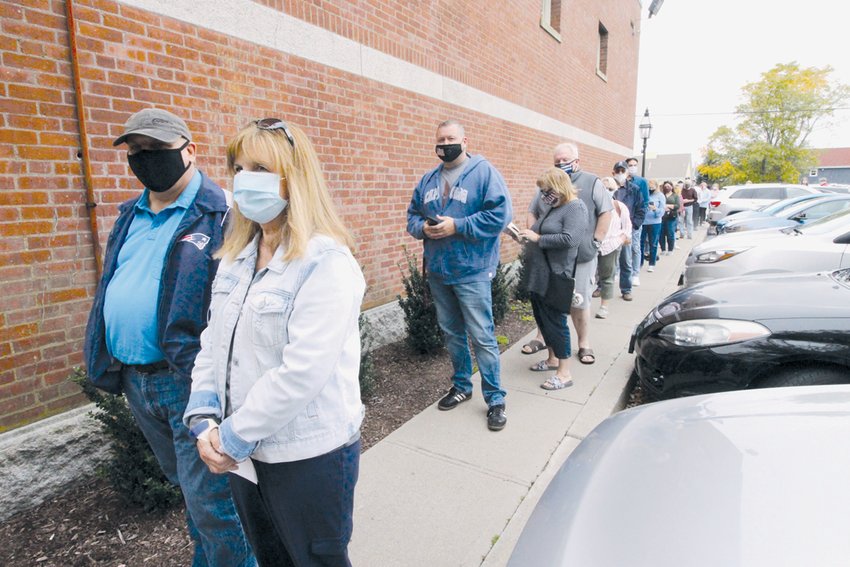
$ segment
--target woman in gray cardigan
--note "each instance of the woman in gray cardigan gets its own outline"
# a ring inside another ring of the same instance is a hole
[[[584,239],[589,238],[588,213],[584,203],[579,199],[569,176],[561,168],[553,167],[544,172],[536,182],[540,192],[536,214],[537,220],[531,228],[522,231],[521,235],[526,242],[526,268],[528,275],[527,285],[536,322],[545,340],[549,356],[531,367],[531,371],[556,372],[542,384],[541,388],[549,390],[561,389],[572,385],[569,363],[571,352],[570,333],[567,320],[568,313],[562,313],[546,305],[542,299],[547,290],[550,271],[574,277],[578,246]]]

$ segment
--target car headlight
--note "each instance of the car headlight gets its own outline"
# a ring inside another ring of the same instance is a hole
[[[716,263],[728,259],[749,249],[751,247],[742,247],[738,248],[729,248],[711,251],[697,254],[695,259],[696,263]]]
[[[679,346],[710,346],[733,343],[767,336],[771,333],[766,327],[751,321],[715,319],[697,319],[699,320],[682,321],[668,325],[659,332],[659,336],[672,343]]]

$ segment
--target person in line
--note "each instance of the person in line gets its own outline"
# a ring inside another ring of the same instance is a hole
[[[438,403],[439,410],[450,410],[471,398],[473,389],[471,378],[473,366],[467,335],[471,338],[480,372],[482,393],[487,407],[487,427],[497,432],[506,426],[505,391],[500,384],[500,353],[496,339],[492,311],[491,281],[497,271],[501,233],[511,220],[512,208],[510,196],[503,178],[496,168],[481,156],[466,153],[468,141],[462,124],[454,120],[446,120],[437,127],[435,152],[443,163],[424,175],[415,189],[407,211],[407,230],[414,237],[424,241],[424,255],[429,285],[437,312],[438,323],[444,334],[453,367],[452,387]]]
[[[684,207],[684,228],[685,238],[692,239],[694,227],[694,214],[695,208],[698,208],[698,196],[695,188],[691,185],[689,181],[686,181],[682,190],[681,196]]]
[[[188,531],[194,543],[194,565],[229,567],[257,565],[246,539],[225,478],[212,474],[196,452],[194,440],[181,420],[189,400],[194,362],[200,348],[200,336],[206,325],[211,285],[217,265],[211,254],[222,244],[224,222],[229,209],[224,191],[196,168],[197,148],[184,120],[163,109],[148,108],[131,115],[113,146],[126,144],[129,167],[145,188],[141,195],[119,205],[119,213],[108,240],[101,281],[98,285],[86,331],[85,356],[89,380],[97,387],[114,394],[125,393],[128,405],[167,479],[181,488],[185,502]]]
[[[660,241],[661,255],[672,255],[675,248],[677,218],[679,209],[681,208],[681,198],[673,189],[673,184],[669,181],[665,181],[662,186],[662,192],[665,197],[664,213],[662,217],[662,221]]]
[[[638,187],[644,202],[644,207],[648,207],[650,191],[648,180],[638,175],[638,159],[635,157],[626,158],[628,180]],[[643,232],[641,227],[641,238],[637,239],[632,242],[632,266],[643,266]],[[636,287],[640,285],[639,270],[633,270],[632,277],[632,285]]]
[[[599,251],[599,267],[598,271],[600,284],[599,295],[601,297],[600,306],[595,316],[600,319],[606,319],[609,314],[609,303],[614,295],[614,276],[621,247],[630,247],[632,234],[632,227],[629,212],[626,206],[617,200],[613,200],[612,218],[609,230],[602,242]],[[602,182],[612,195],[618,186],[612,177],[605,177]]]
[[[679,197],[680,204],[677,212],[676,235],[676,239],[684,239],[685,223],[685,206],[682,197],[682,192],[684,188],[684,182],[680,180],[676,184],[674,190]],[[679,248],[677,244],[675,248]]]
[[[183,419],[197,438],[197,452],[213,473],[238,473],[227,475],[243,525],[261,566],[350,566],[347,549],[352,532],[353,498],[359,470],[360,428],[364,413],[359,386],[360,341],[358,319],[366,282],[351,252],[352,238],[336,213],[313,146],[303,130],[273,117],[250,123],[231,140],[226,149],[227,167],[233,178],[234,207],[231,227],[215,257],[222,259],[213,285],[209,325],[201,337],[201,347],[192,374],[192,393]]]
[[[632,249],[635,241],[640,242],[641,229],[647,207],[637,186],[629,181],[626,173],[627,169],[625,162],[620,161],[614,164],[612,172],[618,187],[614,194],[614,198],[624,204],[628,208],[632,226]],[[622,248],[619,256],[620,278],[620,287],[622,298],[626,301],[632,301],[632,287],[634,283],[633,272],[636,276],[641,268],[639,263],[633,264],[633,255],[631,249]]]
[[[572,385],[569,363],[571,353],[570,334],[566,312],[561,312],[550,306],[543,300],[549,284],[549,274],[552,272],[574,277],[578,260],[578,249],[587,232],[588,216],[585,204],[578,196],[569,176],[560,168],[552,167],[542,173],[537,182],[540,194],[540,216],[532,227],[521,232],[521,236],[526,242],[526,268],[528,272],[527,284],[535,320],[547,346],[548,357],[531,366],[530,370],[546,372],[554,370],[554,374],[541,384],[541,388],[548,390],[558,390]]]
[[[699,209],[698,220],[698,226],[702,227],[706,221],[708,208],[711,200],[711,192],[706,182],[701,182],[698,189],[698,205]]]
[[[658,245],[662,219],[665,210],[666,200],[663,194],[658,190],[658,186],[656,180],[651,180],[649,184],[650,192],[650,198],[645,218],[643,222],[642,229],[641,262],[647,257],[648,262],[647,272],[654,272],[657,259]]]

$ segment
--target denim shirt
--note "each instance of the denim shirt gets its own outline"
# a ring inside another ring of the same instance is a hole
[[[304,257],[290,261],[283,260],[283,247],[279,248],[267,266],[256,273],[257,237],[232,261],[222,260],[213,283],[209,323],[201,338],[201,348],[192,373],[192,391],[183,420],[187,424],[196,415],[211,416],[221,421],[219,432],[223,451],[239,462],[249,457],[265,462],[289,462],[318,456],[338,448],[357,435],[364,413],[359,386],[360,340],[358,320],[366,285],[360,269],[348,248],[325,236],[313,236]]]

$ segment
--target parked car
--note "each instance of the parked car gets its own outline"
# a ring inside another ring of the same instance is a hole
[[[850,383],[850,269],[805,274],[750,276],[705,283],[677,291],[665,299],[635,328],[629,348],[636,356],[635,369],[641,384],[651,398],[660,398],[756,387],[833,383]]]
[[[754,274],[792,272],[810,272],[850,267],[850,210],[846,209],[803,226],[785,229],[723,234],[694,247],[687,258],[682,281],[686,286],[721,278]]]
[[[754,210],[787,198],[810,193],[823,193],[822,188],[800,185],[773,183],[756,184],[728,186],[718,193],[717,197],[710,201],[710,208],[708,212],[708,219],[710,224],[714,224],[729,214],[746,210]]]
[[[728,216],[717,224],[717,234],[721,234],[773,228],[780,229],[809,223],[850,207],[850,194],[824,194],[783,208],[780,212],[772,214],[765,214],[769,207],[748,217],[741,218],[737,215]]]
[[[623,411],[604,420],[577,446],[553,478],[534,509],[509,559],[508,567],[741,567],[844,566],[850,556],[850,484],[846,481],[850,463],[850,386],[826,386],[802,388],[783,388],[715,394],[665,401]]]
[[[775,215],[787,208],[810,199],[816,199],[825,195],[821,193],[807,193],[796,197],[792,197],[752,210],[740,211],[727,215],[716,223],[714,232],[719,233],[723,232],[724,227],[727,223],[753,217],[757,217],[767,215]]]

